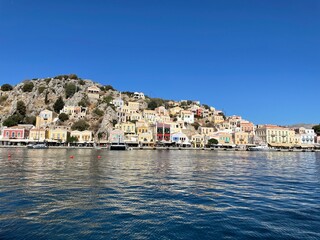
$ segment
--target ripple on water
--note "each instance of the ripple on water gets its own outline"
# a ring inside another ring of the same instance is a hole
[[[100,159],[97,159],[97,150],[80,150],[82,149],[32,151],[24,149],[18,149],[11,160],[6,159],[8,149],[0,149],[0,239],[152,239],[320,239],[319,227],[320,217],[320,155],[316,153],[263,153],[241,152],[191,151],[137,151],[117,152],[99,151]],[[69,155],[75,155],[74,159],[70,159]]]

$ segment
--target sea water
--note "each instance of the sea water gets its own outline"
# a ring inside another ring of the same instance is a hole
[[[308,152],[242,152],[187,150],[175,151],[159,150],[114,151],[90,149],[16,149],[2,148],[0,152],[0,239],[320,239],[320,153]]]

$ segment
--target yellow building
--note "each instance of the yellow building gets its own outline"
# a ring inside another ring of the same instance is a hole
[[[215,132],[215,128],[211,127],[199,127],[200,134],[203,135],[211,135]]]
[[[125,135],[131,134],[131,135],[136,133],[136,129],[135,124],[130,122],[125,122],[127,123],[121,123],[120,125],[118,124],[117,123],[116,128],[121,130],[123,131]]]
[[[261,125],[263,126],[259,126],[256,130],[256,135],[261,138],[263,142],[267,143],[272,146],[279,147],[292,147],[295,143],[295,135],[294,131],[288,128],[272,125]]]
[[[128,102],[128,108],[133,111],[135,111],[135,112],[139,110],[140,103],[138,102]]]
[[[196,134],[198,135],[193,135],[191,138],[192,146],[196,148],[203,148],[205,145],[205,139],[204,135]]]
[[[136,113],[138,112],[134,113],[133,113],[129,115],[130,121],[139,121],[143,118],[142,117],[141,113]]]
[[[39,128],[44,127],[51,123],[52,123],[53,119],[53,112],[49,110],[44,110],[40,112],[39,116],[36,117],[36,128]]]
[[[152,132],[148,131],[148,132],[139,133],[138,136],[138,141],[140,146],[150,146],[150,147],[154,146],[154,141]]]
[[[217,139],[219,143],[220,144],[224,145],[228,145],[233,144],[232,134],[228,132],[217,132],[212,135],[211,134],[211,138]]]
[[[61,142],[65,142],[67,141],[68,131],[66,129],[62,129],[56,128],[58,129],[50,129],[49,132],[49,140],[52,140]]]
[[[223,116],[218,114],[219,115],[213,115],[212,118],[213,123],[215,124],[224,122],[224,120]]]
[[[48,130],[44,129],[34,128],[30,130],[29,137],[30,140],[39,141],[44,141],[49,138]]]
[[[156,112],[153,110],[144,110],[143,112],[143,116],[144,120],[149,122],[154,123],[156,122]]]
[[[169,114],[174,115],[174,116],[181,112],[183,109],[184,111],[184,109],[178,106],[174,107],[169,109]]]
[[[82,143],[87,142],[87,143],[92,141],[92,132],[87,130],[83,131],[74,130],[76,131],[72,131],[70,134],[71,137],[75,137],[77,138],[79,143]]]
[[[248,141],[249,139],[249,134],[246,132],[237,132],[233,133],[233,143],[237,145],[246,145],[250,142]]]
[[[139,126],[141,127],[137,127],[137,134],[139,135],[143,133],[147,133],[149,130],[148,126]]]

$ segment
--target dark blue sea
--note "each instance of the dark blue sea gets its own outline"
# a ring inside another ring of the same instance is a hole
[[[186,150],[176,151],[161,150],[116,152],[92,149],[36,149],[0,149],[0,239],[161,239],[320,239],[320,153],[310,152],[269,152],[190,151]]]

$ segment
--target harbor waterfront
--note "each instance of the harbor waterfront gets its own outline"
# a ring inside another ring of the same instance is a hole
[[[319,239],[320,203],[320,152],[277,152],[219,151],[186,150],[182,151],[108,151],[104,149],[50,149],[0,148],[0,239]]]

